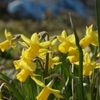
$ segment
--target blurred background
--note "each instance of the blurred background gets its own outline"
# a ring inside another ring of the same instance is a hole
[[[35,32],[47,31],[48,32],[50,36],[61,34],[62,30],[66,30],[67,34],[72,34],[73,32],[70,25],[69,16],[69,12],[71,12],[75,25],[75,26],[80,39],[85,33],[85,29],[87,25],[88,26],[92,24],[96,25],[95,7],[95,3],[94,0],[0,0],[0,42],[4,41],[5,39],[4,33],[5,29],[6,29],[12,33],[12,35],[19,34],[24,34],[28,37],[29,37]],[[4,68],[8,68],[8,70],[11,66],[11,62],[13,65],[13,59],[18,59],[18,58],[20,54],[20,50],[18,50],[15,52],[14,53],[12,49],[7,49],[4,53],[0,52],[0,61],[1,59],[0,66],[1,66],[0,69],[4,70]],[[6,66],[8,67],[5,67]]]
[[[84,30],[85,26],[87,26],[91,24],[95,24],[95,4],[94,0],[0,0],[0,37],[2,36],[1,34],[5,32],[4,31],[5,28],[10,31],[14,34],[21,34],[23,33],[29,36],[31,34],[35,32],[46,31],[50,33],[50,35],[56,34],[60,34],[63,29],[67,30],[70,34],[70,31],[69,12],[71,12],[75,22],[77,29],[81,29],[81,31]]]

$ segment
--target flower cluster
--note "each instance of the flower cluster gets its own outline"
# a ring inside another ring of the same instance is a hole
[[[40,80],[42,76],[42,74],[38,74],[37,70],[39,69],[39,71],[43,72],[45,77],[44,78],[48,76],[48,72],[52,70],[54,73],[54,71],[58,66],[62,64],[62,62],[61,58],[63,54],[66,55],[65,58],[71,64],[77,65],[79,67],[79,51],[77,46],[75,42],[75,38],[74,34],[68,35],[67,37],[67,34],[65,30],[61,33],[62,34],[57,36],[53,39],[45,39],[49,36],[48,35],[47,33],[44,38],[41,39],[40,35],[36,33],[32,34],[31,38],[26,37],[25,35],[21,35],[21,41],[19,41],[20,45],[24,46],[23,47],[20,58],[19,60],[15,60],[14,63],[15,69],[18,70],[19,73],[16,75],[17,79],[21,82],[25,82],[29,76],[36,84],[44,88],[36,98],[38,100],[47,100],[49,96],[51,93],[55,95],[55,97],[59,98],[63,98],[64,97],[60,95],[60,91],[56,89],[52,89],[53,83],[54,85],[54,80],[52,80],[47,84],[49,85],[45,85],[45,82],[42,80]],[[86,35],[81,39],[80,39],[79,43],[82,48],[83,56],[83,76],[90,76],[95,68],[100,68],[100,63],[96,62],[96,60],[92,59],[92,55],[93,56],[89,50],[89,52],[85,49],[88,47],[91,45],[91,46],[98,47],[98,33],[92,29],[94,25],[90,25],[92,26],[86,27]],[[15,48],[14,39],[10,32],[7,32],[7,30],[5,30],[5,35],[7,40],[3,41],[5,42],[0,43],[0,48],[2,52],[3,52],[10,46]],[[60,67],[62,67],[61,65]],[[66,65],[65,67],[67,67]]]

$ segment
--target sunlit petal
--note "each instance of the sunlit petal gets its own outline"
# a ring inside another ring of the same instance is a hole
[[[30,77],[37,83],[35,84],[39,84],[37,85],[44,87],[45,86],[44,83],[37,79],[33,76]]]
[[[9,31],[8,33],[6,29],[5,30],[5,36],[7,39],[7,40],[11,41],[12,39],[12,35]]]
[[[42,42],[39,44],[41,47],[48,48],[50,45],[50,41],[45,41],[47,42]]]
[[[31,43],[31,40],[24,35],[21,35],[21,37],[30,47]]]
[[[3,53],[11,44],[11,42],[7,40],[3,41],[5,42],[0,43],[0,48]]]
[[[37,33],[34,33],[31,37],[32,42],[38,44],[39,44],[39,37]]]
[[[67,36],[66,32],[67,31],[63,30],[61,36],[62,38],[66,38]]]

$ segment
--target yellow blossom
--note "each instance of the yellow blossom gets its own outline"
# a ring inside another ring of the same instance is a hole
[[[66,41],[64,42],[59,45],[59,49],[62,53],[66,53],[68,50],[70,46],[70,42],[68,41]]]
[[[30,61],[31,62],[25,61],[23,60],[25,59],[21,59],[19,60],[15,60],[14,63],[16,70],[20,68],[23,69],[29,69],[31,71],[35,71],[36,69],[36,64],[34,62]]]
[[[51,42],[50,49],[56,52],[58,51],[58,46],[59,44],[57,38],[53,39]]]
[[[49,53],[48,65],[48,69],[52,69],[51,68],[53,69],[55,65],[57,65],[61,63],[60,61],[59,63],[59,57],[57,56],[53,57],[51,53]],[[46,54],[40,54],[39,57],[44,61],[44,65],[45,67],[46,59]]]
[[[95,46],[98,46],[98,36],[97,31],[93,31],[92,27],[93,29],[93,25],[89,26],[91,27],[86,27],[86,36],[80,40],[80,45],[82,45],[84,47],[89,46],[87,45],[91,44]]]
[[[24,82],[27,78],[28,76],[32,75],[32,74],[36,69],[36,64],[33,62],[27,62],[29,63],[26,62],[22,59],[14,61],[15,68],[18,69],[20,68],[21,69],[20,73],[17,74],[17,78],[20,82]]]
[[[99,54],[98,52],[97,57],[100,57],[100,53]]]
[[[31,60],[37,56],[38,56],[39,52],[39,50],[43,48],[47,48],[50,44],[50,42],[49,41],[43,42],[40,43],[39,41],[39,37],[37,33],[34,33],[31,37],[31,39],[30,39],[23,35],[21,35],[21,38],[26,42],[22,43],[21,44],[28,47],[27,49],[23,51],[22,57],[26,58],[25,57],[32,59]]]
[[[67,60],[68,58],[70,62],[73,63],[77,62],[79,59],[79,52],[77,48],[70,48],[68,52],[68,55]]]
[[[27,59],[28,61],[28,59],[31,60],[37,56],[38,56],[39,51],[40,47],[37,45],[35,44],[33,45],[27,49],[25,50],[23,49],[22,53],[21,58]]]
[[[71,35],[67,36],[65,31],[63,31],[61,35],[62,36],[57,36],[58,39],[61,43],[58,48],[59,48],[59,52],[60,51],[63,53],[67,53],[70,47],[75,47],[75,39],[74,35]]]
[[[10,47],[12,39],[12,35],[9,31],[8,33],[6,29],[5,31],[5,36],[7,40],[3,41],[5,42],[0,43],[0,48],[3,53],[8,47]]]
[[[22,69],[20,73],[17,74],[17,78],[20,82],[24,82],[31,73],[32,75],[32,72],[30,70],[26,69]]]
[[[54,94],[56,98],[62,98],[64,97],[60,95],[60,91],[55,89],[50,88],[52,87],[52,82],[51,82],[46,86],[44,86],[44,87],[40,93],[36,98],[38,100],[48,100],[48,98],[50,94]]]
[[[54,65],[57,65],[61,63],[60,61],[59,63],[59,57],[55,56],[57,57],[52,57],[51,53],[49,56],[49,63],[48,61],[49,65],[48,63],[48,69],[53,68],[54,68]]]
[[[34,44],[35,46],[38,45],[40,47],[48,48],[49,44],[50,46],[50,41],[42,42],[39,41],[39,37],[37,33],[34,33],[31,37],[31,39],[30,39],[23,35],[21,35],[21,37],[25,42],[28,46],[32,46],[32,48]],[[36,49],[36,48],[35,47],[35,49]]]
[[[83,68],[83,74],[84,76],[88,76],[91,75],[94,68],[100,68],[100,64],[94,61],[91,61],[91,59],[89,53],[85,53],[84,57]]]
[[[21,69],[21,71],[16,75],[18,80],[21,82],[25,82],[26,79],[30,76],[37,84],[41,86],[45,86],[44,83],[43,84],[40,80],[36,79],[36,76],[41,76],[39,75],[34,73],[36,69],[36,64],[33,62],[27,62],[22,59],[14,61],[15,68],[17,69]]]

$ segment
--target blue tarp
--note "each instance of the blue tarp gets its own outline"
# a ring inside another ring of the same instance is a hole
[[[56,0],[50,0],[52,1],[48,3],[47,1],[49,0],[43,0],[45,1],[41,0],[14,0],[14,1],[9,3],[8,6],[8,12],[12,15],[16,15],[16,17],[19,16],[21,18],[32,18],[37,20],[41,20],[45,18],[45,11],[49,9],[55,14],[53,15],[55,15],[59,14],[60,10],[65,9],[70,9],[72,10],[81,16],[85,19],[89,18],[88,17],[86,11],[86,9],[83,3],[78,1],[79,0],[58,0],[54,1]],[[55,1],[57,3],[53,4],[55,3],[51,3]]]

